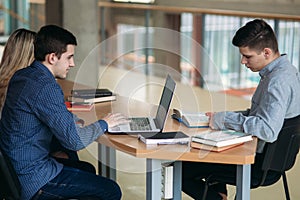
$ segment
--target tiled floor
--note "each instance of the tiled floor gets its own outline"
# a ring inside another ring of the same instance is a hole
[[[145,199],[145,160],[143,159],[135,158],[132,156],[119,152],[117,152],[117,181],[122,188],[123,196],[122,200],[141,200]],[[256,189],[251,190],[251,199],[256,200],[264,199],[265,200],[280,200],[285,199],[284,194],[283,185],[281,179],[277,183],[272,186],[268,187],[263,187]],[[298,184],[298,180],[300,177],[300,156],[298,156],[297,162],[293,168],[287,174],[288,178],[288,182],[290,189],[291,199],[300,199],[300,192]],[[97,152],[97,144],[93,144],[86,150],[80,151],[79,154],[81,159],[91,162],[96,165],[97,161],[93,152]],[[235,187],[230,186],[228,187],[229,193],[229,200],[234,200],[234,195]],[[183,200],[191,200],[191,198],[183,194]]]

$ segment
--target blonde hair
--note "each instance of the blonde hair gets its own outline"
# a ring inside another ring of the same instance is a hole
[[[0,65],[0,113],[2,110],[2,108],[5,101],[8,84],[11,78],[16,71],[20,69],[24,68],[28,66],[33,62],[34,58],[34,49],[33,44],[35,37],[36,33],[26,29],[22,28],[14,31],[10,36],[5,46],[2,57]]]

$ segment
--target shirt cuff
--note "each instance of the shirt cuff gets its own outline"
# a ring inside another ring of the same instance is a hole
[[[104,132],[106,132],[108,129],[108,125],[106,121],[104,120],[99,120],[98,123],[99,123],[101,128],[103,131]]]
[[[214,114],[213,117],[213,122],[212,124],[214,129],[218,129],[223,130],[225,129],[225,122],[226,112],[218,112]]]

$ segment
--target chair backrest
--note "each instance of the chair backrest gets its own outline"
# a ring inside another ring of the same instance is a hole
[[[300,139],[300,115],[290,119],[286,119],[280,132],[277,140],[273,143],[267,143],[265,149],[266,150],[264,160],[262,167],[263,170],[271,170],[282,173],[292,168],[295,162],[297,155],[299,151]]]
[[[20,199],[21,191],[21,186],[18,178],[16,174],[15,170],[12,165],[9,158],[7,156],[2,150],[0,147],[0,178],[1,176],[0,183],[0,198],[9,200],[11,199],[16,200]]]

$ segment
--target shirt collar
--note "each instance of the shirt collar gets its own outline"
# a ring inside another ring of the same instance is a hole
[[[260,75],[262,79],[270,74],[274,69],[275,68],[282,67],[284,66],[277,63],[283,62],[282,61],[287,59],[287,55],[286,54],[282,54],[282,55],[267,65],[261,70],[259,71],[259,75]]]
[[[35,60],[32,64],[32,66],[37,68],[41,70],[50,76],[54,78],[54,77],[50,70],[43,64],[39,61],[37,61]]]

